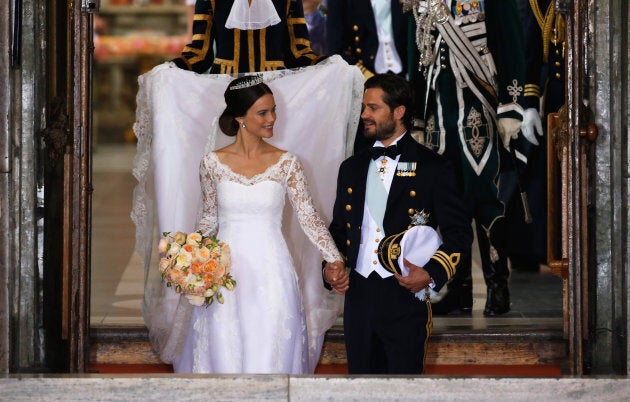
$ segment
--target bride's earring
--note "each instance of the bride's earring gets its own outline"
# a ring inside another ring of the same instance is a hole
[[[241,122],[240,124],[242,128],[245,128],[246,127],[244,122]]]

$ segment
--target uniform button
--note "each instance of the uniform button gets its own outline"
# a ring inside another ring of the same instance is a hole
[[[375,56],[374,55],[370,55],[369,59],[370,57],[370,60],[374,60]]]
[[[554,66],[558,66],[558,67],[562,64],[558,61],[557,60],[554,64],[556,65]]]
[[[351,211],[352,209],[351,205],[346,205],[345,207],[346,211]]]
[[[346,224],[346,225],[349,230],[351,228],[351,224],[349,223]]]
[[[355,25],[354,24],[353,29],[355,32],[359,30],[357,29],[359,29],[357,25]]]
[[[358,48],[354,51],[359,54],[362,52],[361,48]]]
[[[560,73],[556,73],[555,76],[555,77],[559,79],[560,77],[561,79],[561,74]]]
[[[378,252],[377,248],[376,250],[375,248],[374,253],[377,254]]]
[[[378,228],[377,227],[376,232],[380,232],[381,230],[382,229]]]
[[[355,42],[359,42],[360,40],[359,36],[355,36],[355,39],[354,37]]]
[[[348,246],[351,244],[350,240],[347,240],[346,243],[347,247]]]
[[[412,208],[411,207],[408,211],[408,214],[411,215],[415,213],[415,210]]]
[[[446,69],[446,65],[445,64],[441,64],[440,68],[441,66],[441,69]]]
[[[409,193],[410,197],[414,197],[416,196],[416,192],[413,190],[412,189]]]
[[[376,238],[375,241],[377,243],[381,242],[380,241],[380,239]]]
[[[440,60],[444,61],[446,59],[445,56],[441,55],[443,56],[440,56]]]
[[[555,50],[555,54],[558,55],[560,54],[559,50]]]
[[[377,265],[377,261],[373,261],[373,265]]]
[[[347,193],[350,194],[352,194],[353,191],[351,187],[348,187],[347,189]]]

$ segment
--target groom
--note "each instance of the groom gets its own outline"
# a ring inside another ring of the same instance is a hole
[[[430,302],[421,300],[414,295],[428,285],[437,291],[452,277],[460,260],[469,255],[473,236],[469,218],[460,196],[453,169],[447,160],[416,142],[409,133],[412,117],[411,103],[413,94],[404,78],[390,74],[379,74],[365,81],[362,118],[365,128],[364,135],[376,144],[343,161],[339,171],[336,197],[330,231],[350,270],[349,276],[343,269],[330,265],[325,265],[323,274],[326,285],[339,293],[345,292],[344,327],[349,374],[422,374],[424,367],[424,354],[432,326]],[[428,215],[428,225],[440,231],[443,243],[422,268],[405,261],[410,273],[404,277],[387,270],[379,260],[379,245],[384,238],[407,230],[421,212]]]

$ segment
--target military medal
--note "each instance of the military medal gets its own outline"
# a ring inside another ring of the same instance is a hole
[[[397,170],[396,175],[400,177],[415,177],[416,175],[416,169],[417,163],[415,162],[399,162],[397,168]]]
[[[387,171],[387,160],[384,156],[380,161],[381,165],[377,168],[377,171],[380,177],[381,181],[384,181],[384,177]]]

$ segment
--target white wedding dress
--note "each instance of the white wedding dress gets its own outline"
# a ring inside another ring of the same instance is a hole
[[[136,226],[136,250],[144,265],[145,284],[142,311],[152,345],[164,363],[179,362],[194,307],[163,283],[158,266],[157,242],[161,232],[194,231],[199,226],[201,197],[199,178],[200,161],[211,151],[227,145],[234,140],[220,132],[217,121],[225,106],[222,94],[233,77],[219,74],[198,74],[177,68],[171,63],[163,63],[140,77],[134,131],[139,142],[133,172],[139,183],[134,190],[132,218]],[[280,70],[261,73],[265,82],[271,87],[278,110],[273,136],[268,142],[297,156],[309,182],[313,203],[325,221],[329,221],[335,196],[336,180],[339,165],[351,152],[360,112],[364,78],[356,66],[350,66],[336,54],[314,66],[292,70]],[[304,233],[293,210],[286,204],[282,217],[282,230],[296,269],[305,310],[308,342],[308,372],[312,374],[318,361],[325,334],[342,310],[343,297],[327,291],[322,284],[320,264],[322,255]],[[247,283],[235,266],[236,292],[225,291],[226,303],[209,309],[231,311],[232,298],[244,291]],[[295,294],[279,287],[285,284],[284,278],[282,283],[268,289],[265,300]],[[256,242],[237,241],[237,246],[266,247],[267,238],[256,233]],[[248,213],[249,206],[237,205],[254,225],[258,217]],[[239,236],[254,235],[254,231],[246,229]],[[248,324],[247,328],[257,334],[257,326]],[[266,185],[255,185],[251,190],[257,192]],[[279,225],[280,216],[275,212],[274,216]],[[273,270],[280,268],[264,266]]]
[[[193,307],[190,321],[181,355],[172,363],[176,372],[213,373],[279,373],[300,374],[308,372],[308,339],[304,308],[295,267],[282,231],[282,217],[286,194],[305,233],[327,261],[342,260],[323,221],[313,206],[303,169],[297,157],[288,152],[284,153],[275,164],[262,173],[249,178],[236,173],[221,162],[213,151],[204,157],[201,168],[203,211],[200,228],[205,235],[215,235],[230,246],[232,261],[231,272],[238,284],[233,291],[223,290],[224,304],[214,303],[208,307]],[[312,269],[318,269],[315,260]]]

